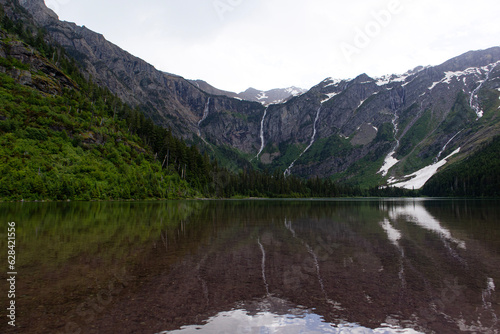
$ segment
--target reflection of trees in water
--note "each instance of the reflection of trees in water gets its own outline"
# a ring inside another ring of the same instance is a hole
[[[105,284],[108,280],[103,273],[117,261],[127,262],[127,272],[138,278],[97,317],[94,328],[101,328],[110,323],[116,324],[113,330],[140,330],[142,322],[155,327],[159,331],[178,328],[183,325],[196,323],[241,304],[268,297],[312,310],[332,322],[349,320],[374,329],[384,322],[439,332],[459,328],[495,328],[498,308],[494,285],[499,278],[499,258],[478,239],[469,237],[479,235],[473,208],[467,214],[451,206],[443,206],[443,210],[429,202],[342,201],[275,201],[192,201],[137,203],[40,203],[17,210],[0,205],[0,212],[9,216],[19,213],[19,221],[27,222],[19,237],[28,240],[26,251],[36,260],[56,250],[68,249],[57,258],[52,268],[61,272],[74,273],[84,257],[99,262],[94,269],[98,284]],[[83,286],[94,284],[84,277],[77,282]],[[79,292],[83,299],[90,292]],[[41,248],[38,255],[33,248]],[[491,217],[486,207],[486,217]],[[456,221],[461,228],[454,228]],[[79,288],[64,281],[68,286]]]

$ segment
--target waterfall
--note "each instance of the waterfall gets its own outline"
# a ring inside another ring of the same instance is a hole
[[[260,149],[255,158],[258,158],[261,153],[263,150],[265,145],[264,130],[264,121],[267,113],[267,109],[268,109],[266,106],[261,122],[261,126],[260,133],[261,145]]]
[[[209,97],[205,105],[205,107],[203,113],[202,119],[198,122],[198,135],[201,136],[201,132],[200,127],[201,123],[208,117],[209,112],[209,108],[210,100],[212,98]]]
[[[394,130],[394,138],[396,141],[396,143],[393,149],[386,157],[383,165],[379,171],[376,173],[382,173],[382,176],[386,176],[390,168],[391,168],[396,164],[399,162],[394,156],[398,147],[399,147],[400,143],[399,139],[397,138],[398,126],[397,121],[399,117],[397,116],[397,112],[398,111],[394,110],[394,116],[392,120],[392,122]]]
[[[294,160],[286,170],[285,169],[284,176],[286,177],[290,175],[291,175],[291,169],[293,168],[294,164],[298,159],[298,158]],[[300,157],[302,154],[298,157],[300,158]]]
[[[313,133],[309,144],[299,156],[298,158],[293,161],[289,167],[285,170],[284,175],[285,177],[291,175],[291,170],[293,167],[296,161],[312,146],[315,141],[315,137],[317,132],[317,130],[316,126],[319,119],[321,108],[320,106],[317,111],[313,126]]]
[[[440,157],[444,152],[449,144],[454,140],[456,136],[462,132],[462,130],[461,130],[457,133],[446,143],[438,154],[436,158],[434,159],[434,163],[436,163],[438,162]]]
[[[485,80],[481,81],[477,88],[474,89],[471,93],[470,99],[469,103],[471,108],[475,111],[478,117],[478,119],[482,117],[483,116],[483,112],[480,107],[479,100],[477,94],[482,87],[485,82],[489,79],[490,73],[489,69],[486,66],[486,71],[487,71]]]

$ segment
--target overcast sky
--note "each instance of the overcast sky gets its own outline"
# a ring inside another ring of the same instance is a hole
[[[404,72],[419,65],[436,65],[470,50],[478,50],[500,45],[500,2],[496,0],[359,0],[102,0],[45,0],[46,4],[58,14],[60,19],[77,23],[102,34],[110,41],[152,64],[160,70],[180,75],[189,79],[203,79],[218,88],[238,92],[250,87],[264,90],[292,86],[309,88],[327,77],[352,78],[362,73],[372,76]]]

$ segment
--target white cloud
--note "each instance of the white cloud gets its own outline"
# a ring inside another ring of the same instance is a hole
[[[219,88],[236,91],[244,90],[249,86],[265,89],[295,85],[307,88],[329,76],[344,78],[354,77],[364,72],[372,76],[405,71],[419,65],[435,65],[469,50],[488,48],[499,44],[500,27],[497,20],[500,4],[495,0],[479,0],[475,2],[444,0],[365,0],[348,2],[335,0],[182,0],[148,0],[139,2],[128,0],[50,0],[61,18],[90,28],[105,35],[107,39],[151,63],[159,69],[186,77],[203,79]],[[340,47],[344,43],[353,44],[359,31],[368,31],[372,36],[366,46],[358,49],[349,63]],[[392,14],[388,24],[378,22],[375,15],[387,10],[396,3],[401,9]]]

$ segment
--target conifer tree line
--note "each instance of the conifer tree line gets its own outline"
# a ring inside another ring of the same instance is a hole
[[[439,196],[443,197],[447,196],[458,197],[500,197],[500,136],[496,136],[488,143],[484,144],[482,148],[466,159],[453,165],[431,178],[423,187],[422,193],[427,196]]]
[[[189,146],[183,141],[173,136],[170,130],[155,125],[151,119],[146,118],[140,109],[127,109],[123,115],[131,132],[138,135],[143,141],[149,145],[154,153],[154,159],[161,163],[162,168],[177,174],[188,182],[205,196],[212,197],[228,198],[237,196],[248,197],[298,197],[343,197],[366,196],[416,196],[417,192],[396,188],[379,189],[377,186],[369,189],[362,189],[357,186],[337,183],[329,179],[323,179],[316,177],[305,180],[293,175],[285,177],[281,170],[266,171],[259,171],[246,168],[236,173],[222,166],[215,160],[211,161],[206,151],[202,154],[196,146]]]

